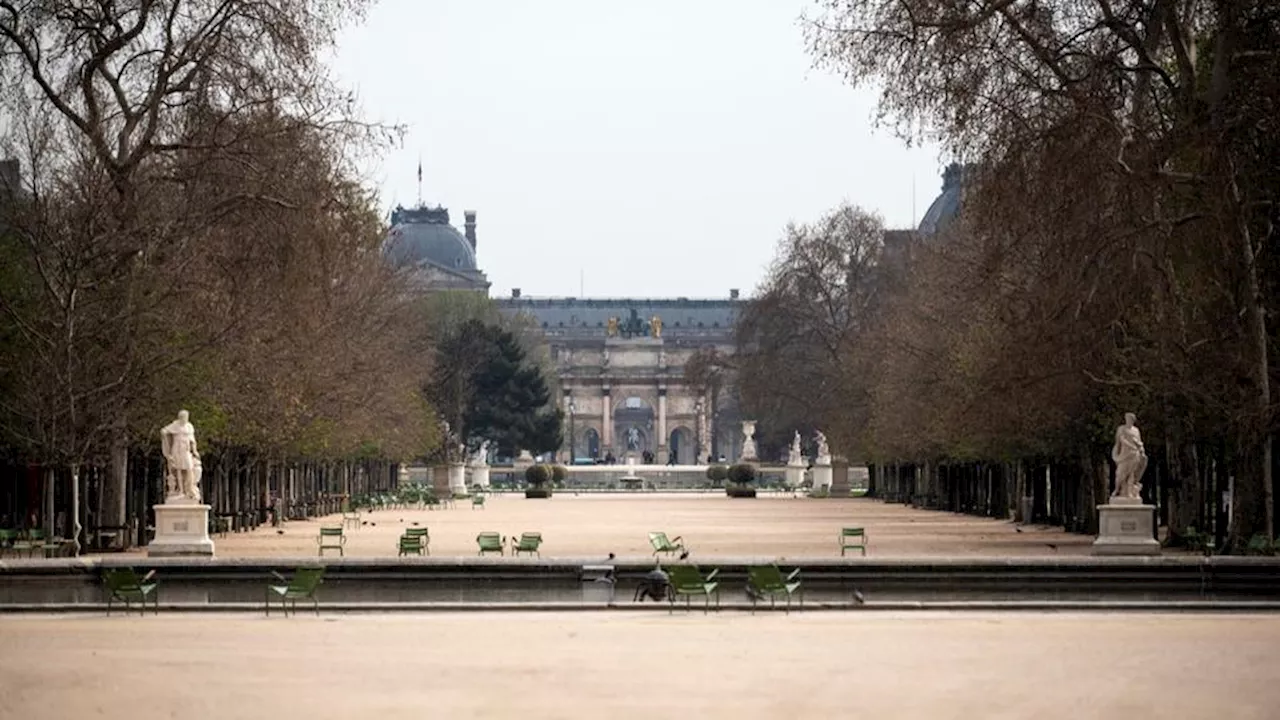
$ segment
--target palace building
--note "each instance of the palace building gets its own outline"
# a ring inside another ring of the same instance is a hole
[[[714,299],[526,297],[516,288],[509,297],[495,300],[502,313],[523,318],[541,328],[555,367],[556,388],[567,422],[561,461],[633,457],[661,463],[690,464],[712,457],[738,458],[742,442],[741,418],[729,377],[719,388],[699,389],[686,380],[683,366],[698,349],[711,348],[726,356],[735,353],[734,327],[744,302],[735,288],[725,297]],[[470,290],[487,293],[491,284],[477,264],[476,212],[465,211],[462,233],[452,226],[447,208],[396,208],[383,253],[396,267],[413,267],[415,284],[426,290]],[[952,165],[945,169],[942,191],[914,230],[886,231],[884,262],[902,264],[915,240],[939,235],[957,216],[962,203],[964,166]]]

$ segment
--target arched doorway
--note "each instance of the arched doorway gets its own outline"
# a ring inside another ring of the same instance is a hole
[[[646,401],[638,397],[632,396],[624,399],[613,413],[614,429],[613,440],[614,451],[621,457],[633,456],[639,458],[644,452],[655,452],[653,433],[654,423],[654,411]]]
[[[689,429],[684,427],[677,427],[671,431],[669,441],[669,452],[674,464],[687,465],[696,464],[696,449],[693,432]]]

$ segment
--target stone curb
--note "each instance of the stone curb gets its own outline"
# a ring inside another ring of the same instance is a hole
[[[818,602],[791,606],[790,611],[959,611],[1046,612],[1088,611],[1105,612],[1280,612],[1280,601],[1034,601],[882,601],[859,604],[850,602]],[[669,611],[666,603],[497,603],[320,603],[321,613],[458,612],[498,612]],[[0,614],[81,614],[107,612],[105,603],[0,604]],[[263,605],[255,603],[160,603],[159,609],[167,613],[263,613]],[[746,602],[721,603],[718,610],[739,613],[752,611],[752,606]],[[757,612],[784,612],[784,606],[756,606]],[[298,613],[313,613],[309,604],[299,602]],[[703,609],[696,603],[689,605],[689,612],[696,613]],[[121,605],[115,604],[112,608],[121,615],[126,614]],[[676,611],[684,611],[684,604],[676,604]],[[277,604],[272,606],[273,614],[279,612]]]

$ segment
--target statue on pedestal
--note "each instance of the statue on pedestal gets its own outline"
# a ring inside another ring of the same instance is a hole
[[[165,502],[181,497],[197,503],[201,501],[200,481],[202,472],[202,466],[199,456],[194,428],[189,421],[189,412],[181,409],[176,420],[162,428],[162,453],[165,459]]]
[[[1140,432],[1136,425],[1136,417],[1134,413],[1125,413],[1125,423],[1117,428],[1112,453],[1112,458],[1116,465],[1115,476],[1115,487],[1111,498],[1135,499],[1139,498],[1142,487],[1140,481],[1148,462]]]
[[[660,338],[662,331],[662,321],[660,317],[656,315],[651,317],[650,324],[650,335],[654,338]]]
[[[613,338],[619,336],[619,319],[616,317],[609,317],[607,324],[607,337]]]
[[[798,465],[802,464],[801,434],[797,430],[793,438],[788,457],[788,465]]]
[[[475,467],[488,467],[487,454],[490,442],[487,439],[482,441],[480,445],[470,459],[470,464]]]
[[[830,464],[830,452],[826,436],[821,431],[815,430],[815,442],[817,446],[817,453],[816,464]]]

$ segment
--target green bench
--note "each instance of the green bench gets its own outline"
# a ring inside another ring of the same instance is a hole
[[[839,538],[839,543],[842,558],[848,549],[857,549],[861,551],[863,557],[865,557],[867,549],[867,537],[865,529],[860,527],[846,527],[841,530]]]
[[[318,548],[318,555],[323,556],[325,550],[337,550],[341,556],[344,556],[344,547],[347,539],[344,534],[344,529],[341,527],[321,527],[317,538]]]

